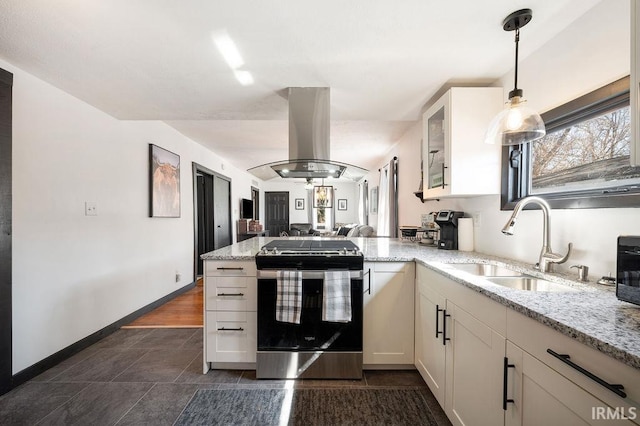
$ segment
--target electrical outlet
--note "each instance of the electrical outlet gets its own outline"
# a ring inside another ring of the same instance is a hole
[[[482,217],[481,212],[477,211],[476,211],[472,213],[472,215],[474,227],[480,227],[481,225]]]
[[[85,216],[96,216],[98,215],[97,210],[97,203],[95,202],[85,202]]]
[[[177,270],[175,276],[175,281],[176,283],[180,282],[181,278],[181,275]]]

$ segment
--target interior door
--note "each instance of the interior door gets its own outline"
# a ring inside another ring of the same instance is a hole
[[[0,68],[0,394],[7,392],[12,388],[12,306],[11,302],[12,282],[12,182],[12,74]]]
[[[199,256],[208,252],[214,250],[214,237],[213,210],[213,176],[197,171],[196,180],[196,210],[197,214],[196,221],[197,230],[196,234],[197,254],[196,258],[197,266],[197,275],[204,275],[203,261]]]
[[[231,244],[231,209],[230,196],[231,180],[193,162],[194,202],[194,237],[195,271],[196,275],[203,275],[203,261],[199,258],[202,254]]]
[[[214,245],[214,249],[216,249],[230,245],[232,241],[231,232],[231,214],[230,191],[230,181],[219,176],[215,175],[213,178],[214,188],[214,236],[215,240]]]
[[[289,192],[265,192],[265,230],[269,230],[271,236],[279,236],[281,232],[289,229]]]

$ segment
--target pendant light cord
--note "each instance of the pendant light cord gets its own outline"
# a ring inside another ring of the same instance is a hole
[[[519,47],[519,40],[520,36],[519,25],[515,29],[515,72],[514,89],[509,92],[509,100],[515,97],[522,97],[523,93],[521,89],[518,89],[518,69]]]
[[[518,26],[515,31],[515,74],[514,89],[514,93],[517,93],[518,89],[517,90],[518,82],[518,64],[519,42],[519,31],[520,33],[519,28]]]

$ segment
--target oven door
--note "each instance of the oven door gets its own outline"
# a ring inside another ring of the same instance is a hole
[[[322,320],[323,282],[322,276],[324,271],[303,271],[302,290],[302,307],[300,324],[296,324],[276,321],[276,286],[275,271],[258,271],[257,344],[258,351],[276,351],[299,352],[319,351],[332,352],[362,352],[363,288],[362,271],[352,271],[351,288],[352,321],[346,323],[327,322]]]

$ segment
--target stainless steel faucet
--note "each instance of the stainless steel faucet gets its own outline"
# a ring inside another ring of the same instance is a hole
[[[553,252],[550,246],[550,206],[545,200],[539,197],[532,196],[524,198],[517,203],[511,216],[501,231],[506,235],[513,235],[513,230],[518,216],[525,206],[531,203],[537,204],[541,207],[543,214],[543,243],[538,262],[535,267],[543,272],[552,272],[552,268],[553,264],[560,264],[567,261],[571,252],[572,247],[572,243],[568,243],[568,251],[566,255],[562,256]]]

